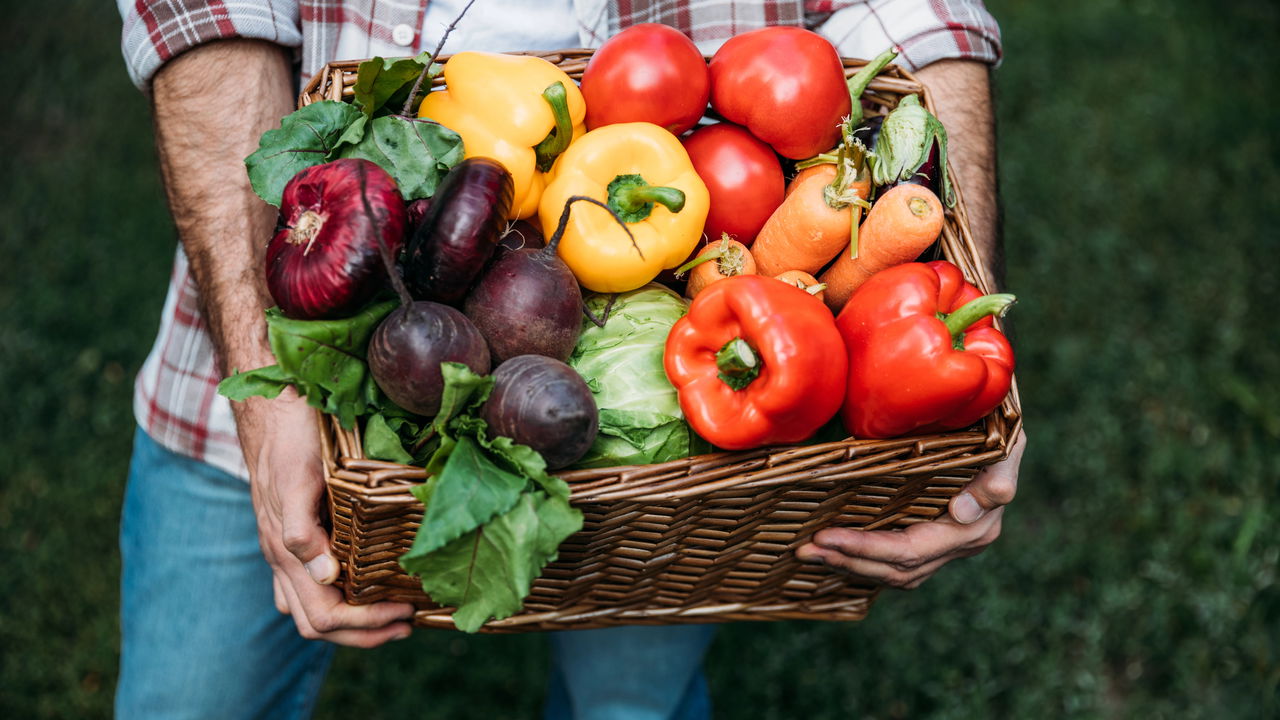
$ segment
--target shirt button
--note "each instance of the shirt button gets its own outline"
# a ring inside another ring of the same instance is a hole
[[[403,47],[407,47],[413,43],[416,34],[413,28],[407,24],[397,24],[392,31],[392,39],[395,44]]]

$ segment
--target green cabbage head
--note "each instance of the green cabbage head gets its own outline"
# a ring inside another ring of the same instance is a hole
[[[695,435],[684,420],[675,389],[666,376],[663,365],[665,343],[671,327],[687,311],[687,304],[678,294],[660,285],[652,284],[619,295],[587,294],[585,304],[597,318],[604,317],[606,306],[610,308],[603,328],[585,318],[580,338],[568,362],[586,379],[600,411],[599,433],[593,446],[575,467],[588,468],[665,462],[709,450],[709,446]]]

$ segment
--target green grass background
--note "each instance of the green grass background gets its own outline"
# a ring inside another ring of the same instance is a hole
[[[1280,355],[1277,337],[1280,165],[1277,70],[1280,12],[1274,3],[989,1],[1004,31],[1006,61],[996,74],[1009,284],[1022,297],[1016,311],[1022,388],[1030,445],[1002,539],[982,556],[950,566],[916,592],[884,594],[865,622],[853,624],[775,623],[725,626],[707,661],[720,718],[974,717],[1261,718],[1280,714],[1280,531]],[[127,81],[118,49],[119,22],[112,2],[9,3],[0,38],[7,80],[0,146],[0,711],[7,718],[107,717],[117,664],[117,523],[132,427],[130,385],[153,336],[175,239],[158,181],[146,102]],[[370,652],[340,651],[321,699],[319,717],[533,717],[541,701],[546,662],[542,637],[491,638],[423,631],[407,642]]]

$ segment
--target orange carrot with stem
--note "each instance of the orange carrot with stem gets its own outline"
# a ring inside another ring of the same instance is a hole
[[[806,170],[794,180],[783,202],[765,223],[752,246],[752,251],[760,274],[773,276],[788,270],[801,270],[812,274],[820,269],[849,244],[856,203],[864,201],[869,192],[869,179],[864,171],[845,184],[843,190],[838,189],[841,181],[835,164],[820,164]]]
[[[677,277],[685,272],[690,272],[685,294],[692,299],[707,286],[718,280],[737,275],[756,274],[757,266],[752,254],[744,244],[729,238],[728,234],[722,234],[721,241],[707,244],[693,259],[677,270]]]
[[[827,285],[825,300],[832,311],[838,313],[858,287],[877,272],[891,266],[913,261],[937,239],[943,227],[944,212],[938,197],[925,186],[904,183],[887,190],[876,201],[861,227],[857,256],[841,252],[836,260],[819,278]]]

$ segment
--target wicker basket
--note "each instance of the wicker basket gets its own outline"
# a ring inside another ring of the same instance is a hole
[[[822,527],[837,526],[871,529],[902,527],[944,514],[949,500],[985,465],[1004,458],[1021,422],[1016,386],[1000,407],[970,430],[889,440],[857,440],[706,455],[659,464],[558,473],[572,488],[571,502],[585,514],[584,528],[564,542],[557,558],[535,582],[521,614],[487,623],[481,631],[496,632],[589,628],[625,624],[703,623],[743,620],[861,620],[878,592],[877,584],[797,561],[793,551]],[[341,566],[340,585],[353,605],[394,599],[418,606],[415,623],[423,627],[454,628],[449,609],[432,604],[416,579],[405,574],[396,559],[411,547],[424,510],[408,489],[426,478],[424,469],[365,459],[359,432],[343,430],[333,418],[320,417],[334,550]],[[994,290],[968,230],[963,200],[957,187],[957,206],[948,212],[940,244],[942,256],[958,265],[985,293]],[[906,95],[918,93],[930,108],[929,92],[909,73],[892,65],[869,85],[870,114],[884,114]],[[327,65],[304,88],[299,103],[351,99],[358,60]],[[590,49],[537,53],[578,80],[591,54]],[[865,62],[845,60],[848,75]]]

